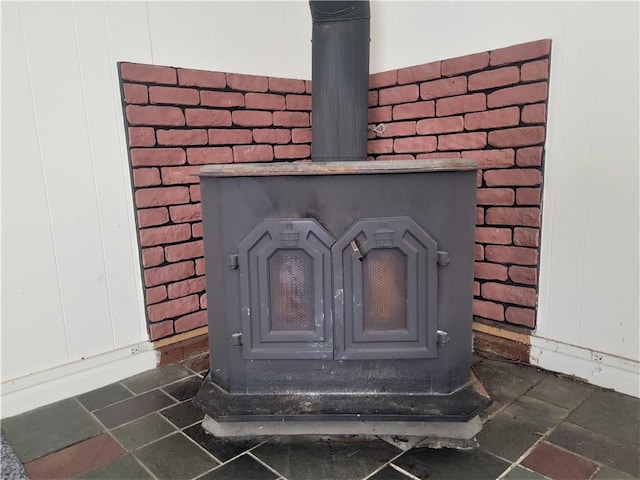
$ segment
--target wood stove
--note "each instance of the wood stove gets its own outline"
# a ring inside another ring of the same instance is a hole
[[[476,164],[462,159],[366,162],[366,153],[366,113],[369,27],[367,2],[311,2],[314,25],[313,162],[218,165],[203,167],[200,173],[206,266],[211,370],[195,400],[208,417],[202,426],[221,436],[282,433],[363,433],[428,435],[438,437],[471,438],[481,427],[477,414],[491,401],[471,373],[473,272]],[[362,58],[366,46],[366,61],[356,62],[357,75],[350,68],[352,58]]]

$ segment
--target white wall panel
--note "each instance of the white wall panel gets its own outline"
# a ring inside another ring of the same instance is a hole
[[[194,68],[206,69],[210,64],[214,49],[211,19],[214,5],[210,2],[151,2],[147,4],[149,29],[154,64],[173,66],[187,66]]]
[[[99,220],[106,274],[105,278],[109,296],[111,330],[115,348],[139,342],[146,334],[146,326],[138,307],[143,300],[140,293],[138,272],[130,267],[137,262],[137,254],[131,247],[132,230],[129,219],[131,215],[131,192],[128,169],[122,158],[119,135],[123,129],[120,125],[122,121],[121,108],[114,108],[114,102],[119,107],[119,87],[113,83],[111,74],[114,66],[110,57],[104,9],[96,7],[89,2],[73,4],[78,51],[82,78],[82,88],[85,104],[93,170],[93,181],[96,190]]]
[[[34,116],[29,74],[23,39],[18,3],[4,3],[2,7],[2,89],[2,193],[1,197],[2,223],[2,379],[14,378],[68,362],[68,355],[54,246],[51,229],[47,193],[39,148],[38,131]]]
[[[552,57],[554,61],[555,47],[561,50],[561,58],[552,63],[550,89],[559,92],[557,105],[550,104],[549,121],[554,123],[556,137],[554,142],[548,140],[545,170],[545,180],[542,239],[543,245],[550,256],[547,263],[542,261],[543,279],[548,279],[549,289],[542,283],[540,299],[541,313],[546,308],[545,314],[539,316],[539,330],[544,336],[575,345],[579,344],[578,334],[581,322],[582,274],[584,259],[585,222],[587,214],[589,167],[593,118],[594,95],[586,92],[595,92],[596,72],[596,55],[598,47],[600,4],[591,2],[583,7],[580,15],[566,15],[561,45],[552,44]],[[562,70],[556,74],[554,70],[555,65],[561,65]],[[563,319],[562,321],[546,322],[547,318]]]
[[[90,2],[93,8],[103,9],[106,16],[110,57],[111,62],[125,61],[143,63],[152,63],[152,53],[148,15],[147,2],[114,2],[109,1],[102,3]],[[115,72],[115,63],[113,67]]]
[[[640,217],[638,187],[640,157],[638,138],[640,130],[638,110],[640,106],[639,85],[638,5],[633,16],[630,8],[614,3],[602,9],[597,61],[592,133],[589,141],[591,148],[588,190],[589,194],[585,227],[584,263],[582,283],[583,292],[581,310],[580,345],[607,352],[613,352],[622,357],[640,360],[640,317],[638,300],[639,284],[639,245],[638,229]],[[632,35],[635,24],[636,34]]]
[[[25,41],[45,175],[49,197],[51,222],[57,258],[60,289],[65,316],[65,321],[70,359],[75,360],[113,349],[114,345],[110,322],[110,310],[93,168],[84,101],[71,4],[41,3],[21,3]]]
[[[272,76],[290,76],[298,78],[309,78],[311,65],[311,19],[307,2],[268,2],[148,2],[149,28],[153,54],[153,63],[157,64],[242,73],[253,73]]]

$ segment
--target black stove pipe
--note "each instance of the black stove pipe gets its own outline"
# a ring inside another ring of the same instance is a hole
[[[312,160],[316,162],[358,160],[367,160],[367,130],[370,24],[370,14],[369,1],[311,1],[309,1],[313,23],[312,38]]]

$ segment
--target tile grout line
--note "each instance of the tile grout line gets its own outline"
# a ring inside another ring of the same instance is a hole
[[[280,473],[272,467],[263,461],[255,455],[250,451],[247,451],[245,454],[264,466],[277,475],[276,479],[277,478],[283,478],[286,480],[286,477]]]
[[[183,429],[179,429],[178,432],[184,436],[188,440],[195,445],[202,451],[219,463],[214,468],[207,471],[207,472],[219,467],[220,466],[224,463],[214,455],[199,444],[182,430]],[[190,427],[186,427],[184,428],[188,428]],[[191,425],[192,426],[196,424]]]
[[[416,446],[414,445],[415,446],[405,451],[401,450],[399,454],[396,455],[379,467],[373,471],[369,474],[365,476],[363,480],[365,480],[369,478],[385,468],[387,466],[391,466],[393,467],[392,463],[406,453],[411,450]]]
[[[559,408],[563,408],[568,411],[567,416],[562,419],[559,423],[548,428],[544,434],[518,458],[514,461],[505,458],[486,450],[482,450],[493,456],[512,464],[499,476],[499,479],[504,479],[505,475],[509,473],[517,467],[531,471],[548,479],[542,474],[520,464],[538,445],[547,440],[552,433],[564,422],[569,418],[571,414],[577,410],[597,389],[595,389],[578,403],[575,407],[568,409],[550,402],[546,402]],[[562,450],[575,455],[598,465],[598,469],[594,475],[601,469],[604,464],[580,454],[576,453],[554,444],[550,444]],[[508,404],[509,406],[513,404],[519,399],[526,395],[536,386],[545,379],[542,379],[521,395]],[[506,406],[495,413],[504,411]],[[541,401],[547,401],[542,399],[537,399]],[[491,418],[495,416],[494,414]]]
[[[119,381],[115,383],[117,383],[120,385],[132,394],[133,396],[137,396],[139,394],[137,394],[131,389],[126,385],[120,381]],[[112,405],[116,404],[114,403],[115,404],[110,404]],[[115,402],[118,403],[120,402]],[[124,401],[123,399],[122,401]]]
[[[123,445],[120,442],[102,422],[77,399],[75,396],[74,398],[88,414],[98,422],[102,427],[106,429],[105,431],[116,443],[122,447],[125,452],[125,455],[123,455],[103,464],[94,467],[86,471],[88,472],[103,465],[104,465],[124,456],[129,455],[139,464],[151,475],[153,479],[158,480],[156,476],[131,452]]]
[[[408,477],[409,479],[414,480],[421,480],[420,478],[414,475],[398,466],[394,464],[390,464],[390,467],[402,474]]]
[[[273,439],[277,437],[277,434],[268,438],[254,446],[248,449],[243,451],[237,455],[234,456],[211,469],[203,473],[193,480],[196,480],[211,472],[228,464],[232,462],[237,459],[243,455],[248,454],[253,450]],[[281,476],[276,480],[288,480],[284,477],[274,470],[274,472]],[[215,455],[216,460],[220,461]],[[219,436],[215,438],[220,438]]]
[[[185,367],[181,367],[182,369],[187,371],[188,375],[172,380],[168,382],[157,385],[146,390],[141,391],[137,393],[121,381],[117,383],[120,383],[135,396],[138,396],[143,394],[152,391],[175,384],[193,377],[198,377],[203,378],[198,373],[194,373],[190,370]]]

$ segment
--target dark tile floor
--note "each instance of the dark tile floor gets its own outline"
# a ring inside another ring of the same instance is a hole
[[[627,479],[640,477],[640,400],[559,377],[550,373],[504,360],[476,357],[474,368],[495,403],[483,414],[484,428],[477,438],[480,447],[471,451],[419,448],[400,449],[376,437],[277,437],[226,441],[206,434],[200,425],[202,414],[190,403],[208,367],[208,359],[205,355],[143,373],[89,393],[55,403],[2,421],[2,430],[32,479],[73,478],[111,479],[278,479],[303,480],[340,479],[402,480],[415,479]]]

